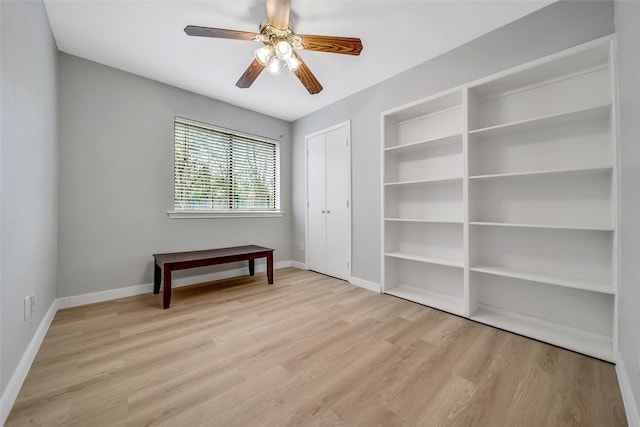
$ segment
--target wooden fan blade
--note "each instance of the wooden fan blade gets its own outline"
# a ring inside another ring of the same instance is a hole
[[[299,67],[294,71],[294,73],[305,87],[310,94],[317,94],[323,90],[322,86],[307,66],[299,55],[295,52],[293,52],[293,55],[300,63]]]
[[[215,28],[195,26],[190,25],[184,28],[185,33],[191,36],[221,38],[252,41],[257,35],[257,34],[250,32],[232,30]]]
[[[303,48],[307,50],[353,55],[359,55],[361,52],[363,47],[360,38],[308,35],[301,35]]]
[[[290,5],[290,0],[266,0],[266,6],[267,16],[269,24],[276,28],[283,30],[287,30],[289,25]]]
[[[255,59],[253,61],[240,78],[236,83],[236,86],[240,88],[246,88],[250,87],[255,80],[265,67],[265,66]]]

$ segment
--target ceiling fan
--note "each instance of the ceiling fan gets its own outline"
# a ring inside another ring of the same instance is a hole
[[[362,49],[362,44],[359,38],[310,35],[299,35],[294,33],[292,24],[289,20],[290,10],[290,0],[266,0],[267,17],[260,26],[258,33],[206,27],[188,25],[184,30],[187,35],[194,36],[233,39],[260,42],[263,46],[255,50],[255,58],[235,85],[240,88],[249,88],[266,66],[273,74],[279,74],[281,69],[285,67],[292,71],[306,88],[310,94],[316,94],[323,90],[322,86],[295,50],[299,49],[353,55],[359,55]]]

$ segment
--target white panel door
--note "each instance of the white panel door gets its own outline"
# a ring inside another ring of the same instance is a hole
[[[307,195],[308,199],[307,232],[307,267],[311,270],[346,280],[350,280],[350,185],[349,124],[341,126],[307,137],[308,158],[307,163]]]
[[[326,274],[346,280],[350,279],[349,269],[350,253],[349,208],[349,166],[350,160],[348,142],[349,144],[349,128],[344,126],[326,133],[326,181],[327,185],[326,200],[327,245],[326,258]]]
[[[326,266],[326,180],[325,142],[325,135],[321,134],[307,139],[308,156],[307,165],[308,181],[308,204],[307,256],[307,267],[312,270],[325,274]]]

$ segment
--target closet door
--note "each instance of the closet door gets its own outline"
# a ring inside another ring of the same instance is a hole
[[[349,157],[349,130],[346,125],[325,134],[326,154],[326,225],[326,241],[327,245],[326,256],[326,274],[346,280],[350,280],[349,267],[350,254],[349,235]]]
[[[311,270],[345,280],[350,280],[350,183],[349,124],[325,130],[307,137],[307,181],[308,185],[307,246],[307,267]]]
[[[308,216],[307,239],[307,267],[311,270],[323,273],[326,271],[326,247],[327,243],[326,230],[326,178],[325,145],[325,134],[320,134],[307,139],[308,158],[307,162],[308,184]]]

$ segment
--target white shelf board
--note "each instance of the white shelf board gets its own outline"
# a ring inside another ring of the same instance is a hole
[[[385,293],[391,295],[421,304],[452,313],[460,315],[464,315],[464,303],[462,298],[457,297],[412,286],[400,284],[395,287],[384,291]]]
[[[563,169],[556,169],[542,170],[523,172],[504,173],[468,176],[470,180],[480,180],[499,179],[517,177],[521,177],[551,175],[560,175],[567,174],[565,175],[575,174],[609,172],[613,170],[613,165],[606,165],[606,166],[594,168],[585,168]]]
[[[605,117],[611,113],[611,104],[607,104],[579,110],[544,116],[482,128],[469,131],[469,135],[480,135],[483,137],[493,137],[506,134],[533,130],[541,128],[547,128],[576,122],[593,120]]]
[[[615,291],[610,284],[590,281],[547,274],[532,272],[505,267],[482,265],[469,268],[471,271],[525,280],[578,289],[614,295]]]
[[[548,229],[571,230],[598,231],[614,231],[614,227],[610,226],[590,225],[562,225],[540,224],[509,223],[499,222],[489,222],[471,221],[469,225],[486,226],[508,227],[525,228],[541,228]]]
[[[403,222],[426,223],[430,223],[439,224],[437,223],[446,224],[463,224],[463,220],[447,219],[430,219],[408,218],[394,218],[388,217],[383,219],[386,221],[395,222]]]
[[[391,147],[385,148],[385,152],[394,154],[399,153],[405,154],[426,149],[432,147],[457,143],[462,144],[462,133],[456,133],[456,134],[419,141],[407,144],[404,144]]]
[[[594,333],[521,314],[507,311],[480,304],[480,308],[469,318],[476,321],[513,332],[561,347],[611,362],[615,362],[611,337]]]
[[[396,124],[422,116],[436,114],[449,110],[462,108],[462,93],[459,87],[454,89],[449,90],[437,95],[415,101],[409,104],[383,112],[383,116],[391,120]]]
[[[385,256],[390,257],[408,260],[426,263],[446,266],[459,268],[463,268],[463,262],[449,259],[433,257],[422,256],[399,252],[389,252],[384,254]]]
[[[461,177],[451,177],[447,178],[438,178],[423,180],[404,181],[394,182],[385,183],[384,185],[389,187],[398,186],[419,185],[424,184],[439,183],[458,182],[462,182],[463,178]]]
[[[478,96],[485,97],[538,86],[553,81],[566,78],[573,75],[608,67],[610,40],[596,40],[579,47],[544,58],[502,72],[496,75],[470,83],[470,89]]]

